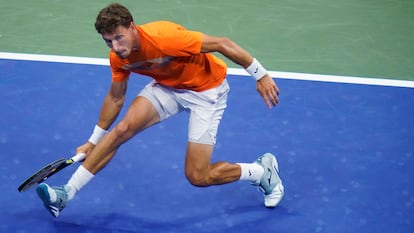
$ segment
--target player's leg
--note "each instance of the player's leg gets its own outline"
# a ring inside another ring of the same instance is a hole
[[[255,163],[232,163],[223,161],[211,163],[211,159],[213,148],[213,144],[205,144],[193,142],[188,142],[187,147],[185,161],[185,174],[190,183],[195,186],[204,187],[214,185],[219,185],[241,180],[256,182],[262,178],[264,171],[263,167]]]
[[[87,157],[83,164],[86,169],[93,174],[98,173],[112,158],[119,146],[126,142],[136,134],[158,122],[159,122],[159,116],[157,111],[150,101],[146,98],[138,95],[132,103],[123,119],[101,140]]]
[[[202,187],[207,186],[214,185],[223,184],[236,181],[240,179],[241,174],[241,170],[239,165],[226,162],[219,162],[210,164],[211,160],[211,156],[213,149],[213,145],[197,143],[193,142],[188,142],[187,147],[185,161],[185,174],[190,183],[196,186]]]
[[[190,92],[180,95],[180,98],[184,99],[183,104],[191,110],[189,122],[189,141],[187,147],[185,165],[185,173],[190,183],[196,186],[205,186],[223,184],[240,180],[246,180],[259,187],[264,192],[264,202],[266,207],[274,207],[279,203],[283,196],[284,190],[281,179],[278,174],[278,166],[276,158],[272,154],[268,153],[260,157],[252,163],[239,163],[219,162],[211,164],[211,157],[216,138],[217,130],[226,106],[228,87],[226,82],[216,88],[200,93],[195,94]]]
[[[190,183],[195,186],[202,187],[224,184],[240,180],[250,181],[253,185],[258,186],[260,190],[264,193],[264,205],[271,208],[277,206],[283,197],[284,193],[284,187],[278,173],[279,171],[278,164],[275,156],[269,153],[264,154],[252,163],[237,163],[221,162],[211,163],[211,157],[213,149],[213,145],[188,142],[185,161],[185,174]]]

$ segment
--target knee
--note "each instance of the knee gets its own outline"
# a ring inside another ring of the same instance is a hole
[[[202,172],[192,170],[190,171],[186,171],[185,174],[187,179],[193,186],[200,187],[204,187],[209,186],[211,185],[209,181],[209,176],[202,173]]]
[[[122,141],[123,142],[127,141],[129,139],[133,136],[133,131],[128,123],[129,122],[124,121],[120,121],[117,126],[113,130],[115,134],[117,139]]]

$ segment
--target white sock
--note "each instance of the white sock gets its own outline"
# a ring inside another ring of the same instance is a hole
[[[241,168],[241,175],[239,179],[240,180],[255,181],[255,182],[262,178],[264,171],[263,167],[256,163],[237,163]]]
[[[68,194],[68,200],[71,200],[79,190],[89,182],[94,176],[94,174],[93,174],[86,169],[86,168],[81,165],[78,168],[75,172],[70,179],[67,184],[70,188]]]

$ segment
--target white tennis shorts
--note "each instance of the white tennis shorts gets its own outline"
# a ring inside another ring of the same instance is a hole
[[[137,95],[147,98],[154,106],[158,112],[160,117],[160,122],[172,116],[183,111],[186,111],[190,113],[188,128],[188,141],[204,144],[215,145],[218,127],[227,104],[227,95],[230,89],[226,79],[219,86],[205,91],[199,92],[188,90],[180,90],[164,86],[154,81],[145,86],[143,90]]]

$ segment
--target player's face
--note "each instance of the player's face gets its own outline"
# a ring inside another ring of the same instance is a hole
[[[124,59],[128,57],[131,53],[135,45],[134,46],[135,38],[134,40],[135,32],[135,28],[133,24],[131,24],[130,27],[118,26],[113,33],[107,33],[102,35],[102,36],[108,47],[112,49],[121,59]]]

